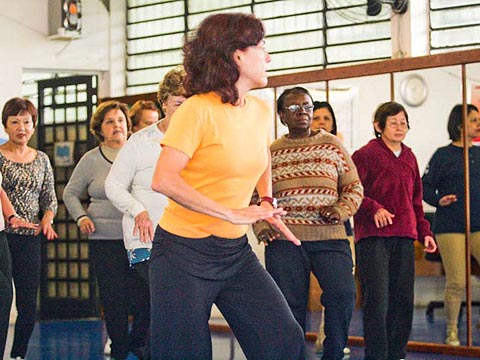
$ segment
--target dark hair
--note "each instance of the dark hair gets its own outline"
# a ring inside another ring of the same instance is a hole
[[[313,99],[308,90],[302,87],[295,87],[284,90],[277,100],[277,113],[279,114],[284,111],[285,103],[285,99],[288,95],[295,94],[304,94],[309,96],[313,104]]]
[[[7,124],[8,117],[12,116],[16,116],[23,112],[25,112],[31,115],[34,128],[36,126],[38,113],[36,108],[30,100],[17,97],[8,100],[5,104],[3,108],[2,115],[2,123],[5,128]]]
[[[233,59],[233,55],[236,50],[243,50],[250,46],[256,45],[264,38],[265,32],[262,22],[253,15],[242,13],[223,13],[209,16],[203,20],[195,33],[186,38],[183,48],[184,56],[184,67],[187,74],[184,82],[187,96],[214,91],[220,95],[223,103],[229,103],[234,104],[238,101],[239,95],[235,85],[240,75],[238,67]]]
[[[376,110],[374,117],[374,123],[377,123],[382,133],[386,126],[386,121],[388,116],[393,116],[401,112],[404,112],[407,122],[407,128],[410,129],[409,121],[408,118],[408,114],[405,109],[401,104],[392,101],[390,102],[386,102],[381,104]],[[379,132],[374,128],[375,135],[377,138],[381,137],[381,132]]]
[[[112,109],[121,110],[124,114],[126,118],[127,122],[127,130],[129,134],[132,127],[130,119],[128,115],[128,107],[126,104],[113,100],[102,102],[99,106],[98,106],[90,121],[90,131],[96,138],[100,142],[104,142],[104,137],[101,131],[101,126],[104,120],[107,113]]]
[[[313,112],[314,112],[319,109],[326,108],[331,113],[333,125],[332,123],[332,129],[331,134],[336,135],[337,135],[337,124],[335,114],[332,107],[329,102],[323,101],[314,101],[313,103],[314,107]]]
[[[456,141],[461,139],[462,119],[463,115],[462,104],[456,104],[452,109],[449,116],[447,129],[448,128],[449,137],[452,141]],[[467,116],[473,111],[477,111],[478,113],[478,108],[474,105],[470,104],[467,104]]]
[[[142,114],[143,109],[144,110],[150,110],[158,112],[160,115],[160,111],[156,104],[152,101],[148,100],[139,100],[134,103],[134,105],[129,109],[128,113],[128,117],[131,119],[132,125],[133,126],[137,126]]]

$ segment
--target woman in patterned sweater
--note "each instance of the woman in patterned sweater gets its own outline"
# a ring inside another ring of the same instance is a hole
[[[3,176],[3,187],[15,210],[20,217],[32,223],[39,223],[38,229],[18,228],[7,226],[6,232],[12,259],[12,272],[16,293],[16,305],[18,313],[15,328],[13,345],[11,351],[11,357],[23,359],[26,355],[29,339],[33,330],[36,316],[37,292],[40,281],[41,267],[41,247],[42,235],[51,241],[58,236],[52,227],[53,219],[57,209],[57,199],[55,194],[53,173],[48,156],[44,153],[28,146],[28,142],[34,133],[37,117],[37,111],[34,106],[29,100],[18,98],[12,98],[5,104],[2,114],[2,122],[9,139],[6,143],[0,146],[0,170]]]
[[[308,91],[300,86],[284,91],[277,101],[277,110],[282,123],[288,127],[290,133],[278,139],[271,145],[273,193],[278,200],[278,205],[286,210],[287,214],[283,219],[285,223],[302,242],[302,246],[298,247],[273,230],[265,221],[254,226],[260,240],[269,242],[273,240],[265,250],[266,267],[282,291],[296,319],[305,331],[310,272],[313,272],[323,290],[321,301],[325,309],[325,324],[324,359],[343,359],[343,350],[347,343],[349,325],[353,309],[355,292],[352,270],[353,265],[351,251],[343,223],[354,214],[360,205],[363,195],[363,189],[358,177],[354,163],[338,138],[322,130],[317,131],[310,130],[313,112],[313,101]]]

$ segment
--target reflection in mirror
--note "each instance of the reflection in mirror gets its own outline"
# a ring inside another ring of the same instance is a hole
[[[416,155],[421,176],[424,172],[427,164],[437,148],[449,144],[449,137],[447,129],[448,116],[453,106],[462,102],[461,71],[461,66],[455,66],[416,71],[411,71],[395,74],[395,100],[404,104],[409,115],[411,129],[405,141],[406,145],[410,146]],[[421,246],[417,246],[415,262],[416,273],[415,286],[415,308],[412,333],[410,339],[416,341],[423,341],[443,344],[446,340],[446,321],[444,305],[444,296],[445,280],[443,268],[438,253],[434,256],[426,256]],[[432,221],[435,208],[424,202],[424,209],[428,219]],[[466,327],[463,322],[461,334],[465,334]],[[421,324],[429,327],[430,331],[425,332]]]

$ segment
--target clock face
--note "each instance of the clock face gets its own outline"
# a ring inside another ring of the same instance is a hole
[[[419,75],[413,74],[414,75],[409,75],[402,80],[400,90],[401,96],[405,103],[411,106],[418,106],[422,104],[426,99],[428,94],[427,87],[425,80]]]

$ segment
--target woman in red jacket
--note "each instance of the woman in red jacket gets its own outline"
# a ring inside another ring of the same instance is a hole
[[[436,251],[436,245],[428,223],[425,219],[422,204],[422,185],[416,158],[410,148],[402,143],[410,127],[407,113],[402,105],[394,102],[387,102],[379,106],[374,116],[374,129],[376,138],[355,152],[352,157],[357,167],[360,179],[364,187],[364,198],[360,208],[354,217],[354,231],[357,244],[357,264],[361,278],[364,298],[363,315],[366,360],[403,359],[411,329],[413,313],[414,267],[414,248],[413,241],[417,239],[424,244],[426,253]]]

